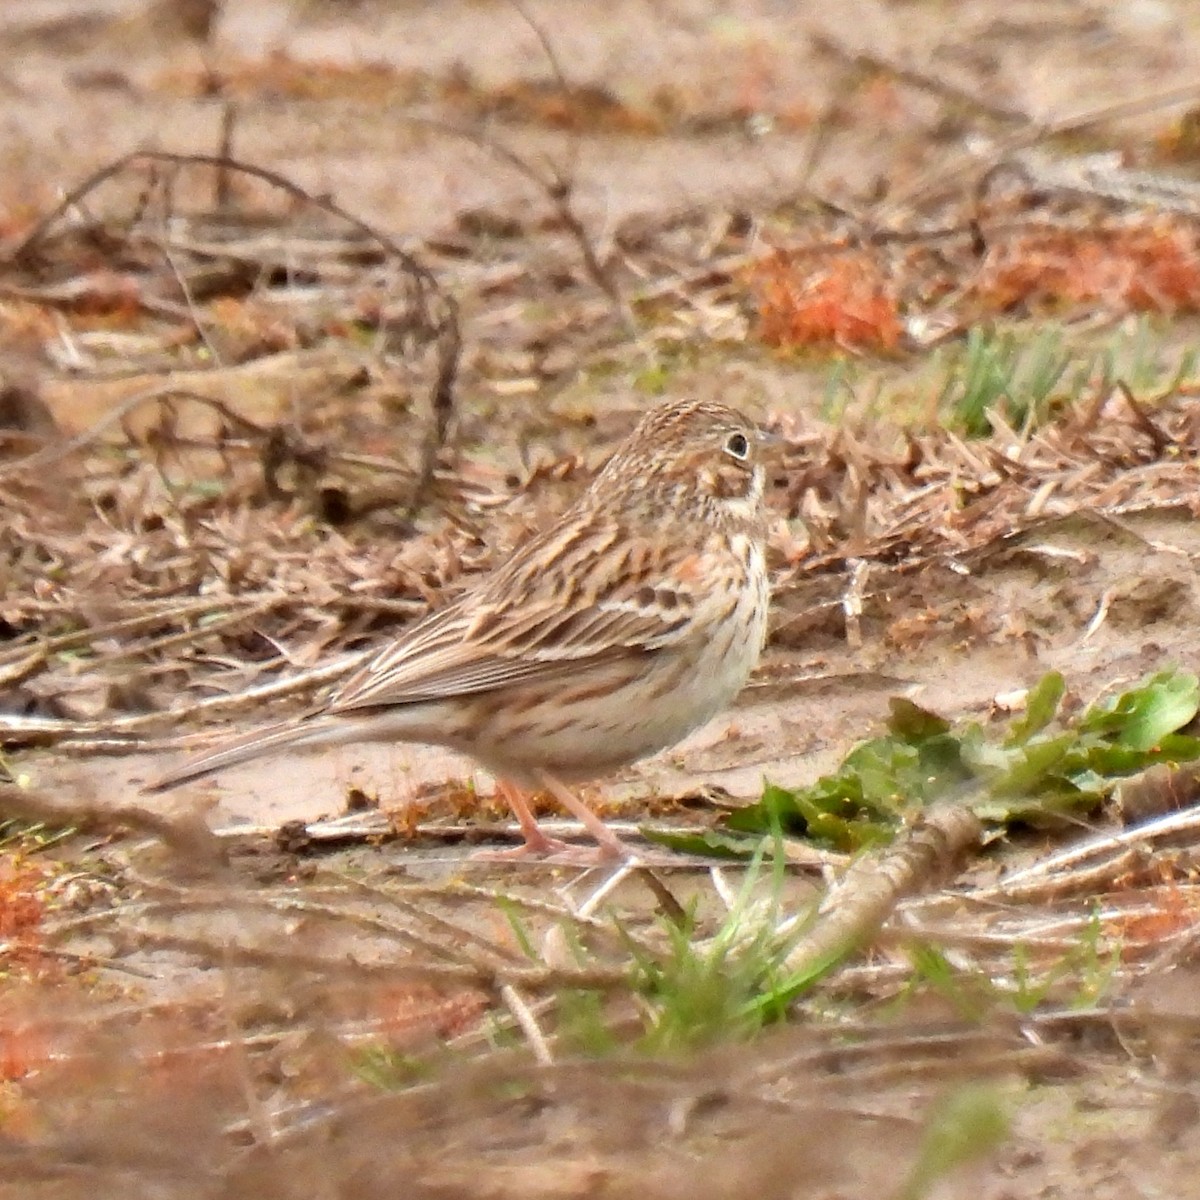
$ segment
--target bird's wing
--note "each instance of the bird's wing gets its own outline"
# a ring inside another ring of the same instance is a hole
[[[636,655],[652,653],[688,637],[698,607],[705,603],[704,586],[710,575],[703,560],[709,551],[675,551],[650,538],[633,536],[597,514],[581,537],[579,528],[553,530],[530,543],[484,583],[423,620],[357,672],[330,700],[324,711],[341,712],[377,706],[414,703],[497,690],[512,685],[577,675],[580,670]]]

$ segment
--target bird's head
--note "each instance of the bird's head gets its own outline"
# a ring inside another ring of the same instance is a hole
[[[648,508],[671,509],[678,513],[694,510],[696,518],[758,526],[762,520],[765,468],[761,459],[765,436],[755,423],[734,409],[715,401],[683,400],[659,405],[647,412],[601,473],[592,489],[595,496],[621,495],[635,501],[640,498]]]

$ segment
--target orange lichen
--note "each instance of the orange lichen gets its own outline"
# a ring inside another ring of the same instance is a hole
[[[0,1082],[9,1082],[24,1079],[43,1065],[50,1056],[50,1043],[45,1031],[25,1021],[12,1023],[0,1015]]]
[[[863,252],[840,252],[823,261],[816,261],[812,254],[779,250],[759,261],[751,270],[751,284],[757,295],[758,335],[769,347],[788,348],[827,344],[866,349],[893,349],[899,341],[901,330],[898,307],[890,284],[876,259]]]
[[[1022,304],[1102,304],[1137,311],[1172,312],[1200,309],[1200,258],[1194,234],[1168,221],[1085,230],[1051,228],[1031,231],[990,248],[975,285],[975,292],[990,306],[1003,310]]]
[[[42,939],[47,873],[39,867],[31,865],[19,855],[0,856],[0,977],[8,982],[29,981],[43,978],[50,962],[45,955]],[[25,1020],[2,1010],[0,1014],[0,1081],[19,1079],[29,1074],[46,1056],[46,1039]]]
[[[18,858],[4,860],[0,858],[0,944],[3,954],[16,954],[35,943],[45,911],[41,891],[44,880],[43,872]]]

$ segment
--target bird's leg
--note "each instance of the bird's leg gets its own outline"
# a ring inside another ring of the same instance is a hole
[[[548,835],[541,829],[524,793],[514,785],[504,780],[497,780],[497,790],[509,805],[525,838],[523,846],[505,850],[481,850],[471,857],[485,861],[508,861],[540,856],[553,858],[555,862],[583,866],[591,866],[632,858],[633,851],[610,831],[602,820],[593,813],[561,783],[549,774],[538,772],[539,780],[567,811],[576,817],[597,842],[597,849],[580,848]]]
[[[568,843],[548,836],[541,828],[523,792],[514,785],[502,779],[497,779],[497,791],[508,805],[517,821],[525,840],[523,845],[507,850],[483,850],[472,856],[479,859],[501,861],[524,858],[533,855],[553,855],[570,849]]]
[[[603,820],[594,813],[561,782],[543,770],[536,773],[543,785],[569,813],[578,819],[598,844],[598,856],[601,861],[610,861],[634,858],[634,851],[610,830]]]

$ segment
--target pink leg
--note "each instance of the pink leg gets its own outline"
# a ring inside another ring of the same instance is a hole
[[[511,809],[525,839],[523,845],[509,850],[481,850],[471,857],[486,861],[504,861],[527,858],[533,856],[550,856],[569,849],[569,845],[559,839],[548,837],[541,828],[525,796],[521,790],[507,781],[497,779],[497,790]]]
[[[509,805],[525,838],[524,845],[510,850],[482,850],[472,857],[480,860],[503,861],[539,856],[552,857],[557,861],[583,866],[615,862],[633,857],[633,851],[611,832],[601,819],[594,814],[559,781],[546,773],[539,771],[539,779],[565,809],[580,821],[597,842],[596,850],[579,849],[557,838],[549,837],[541,828],[524,794],[520,789],[504,780],[497,780],[497,790]]]
[[[544,771],[539,771],[538,776],[543,785],[569,813],[577,818],[598,844],[598,857],[602,862],[634,858],[634,852],[611,831],[602,820],[581,801],[562,783]]]

